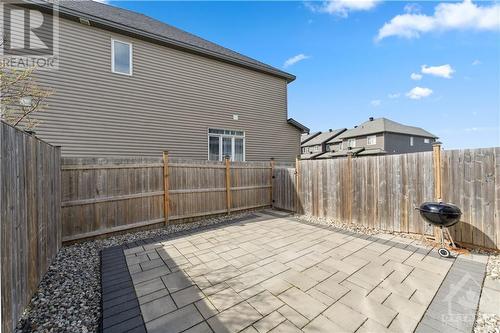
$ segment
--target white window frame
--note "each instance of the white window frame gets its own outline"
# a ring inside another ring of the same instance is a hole
[[[133,76],[133,44],[131,43],[116,39],[111,39],[111,67],[112,73],[129,76]],[[130,65],[130,69],[129,73],[127,73],[116,71],[115,66],[115,42],[128,45],[130,50],[129,58]]]
[[[207,139],[207,159],[210,160],[210,137],[219,137],[219,161],[223,161],[225,157],[222,154],[222,138],[227,137],[231,138],[231,161],[234,162],[235,156],[235,138],[243,139],[243,158],[242,162],[246,162],[246,132],[241,130],[237,130],[231,129],[231,130],[219,128],[208,128],[207,131],[208,134]],[[210,133],[210,129],[217,130],[232,131],[236,131],[243,132],[243,135],[219,134],[214,133]]]
[[[377,137],[376,135],[369,135],[371,136],[367,136],[367,145],[376,145]],[[370,143],[370,139],[373,139],[373,143]]]
[[[347,143],[347,147],[354,148],[356,147],[356,139],[354,138],[350,138],[352,139],[348,139]],[[350,142],[354,142],[353,143],[351,146]]]
[[[424,138],[424,143],[429,144],[430,143],[430,139],[428,138]]]
[[[414,146],[414,137],[412,136],[410,136],[410,146]]]

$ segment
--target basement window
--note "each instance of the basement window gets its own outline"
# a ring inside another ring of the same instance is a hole
[[[133,57],[132,44],[125,42],[112,39],[111,42],[112,66],[112,72],[114,73],[126,75],[132,75],[132,67],[133,69],[132,61]]]
[[[231,161],[245,161],[245,131],[218,129],[208,129],[208,159],[212,161],[224,161],[225,156],[229,156]]]

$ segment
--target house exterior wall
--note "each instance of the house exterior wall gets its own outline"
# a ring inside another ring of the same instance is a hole
[[[410,139],[411,135],[391,133],[385,133],[385,149],[388,154],[393,154],[408,153],[428,151],[432,151],[432,144],[434,141],[434,139],[429,137],[430,143],[424,143],[424,137],[417,136],[413,136],[414,140],[413,146],[410,146]]]
[[[324,150],[323,148],[324,144],[318,144],[320,145],[316,145],[310,146],[302,147],[302,154],[313,153],[323,152]]]
[[[55,91],[48,101],[48,108],[37,117],[42,121],[36,131],[38,136],[52,144],[62,146],[62,155],[68,156],[83,155],[95,156],[126,155],[157,156],[167,149],[173,157],[206,160],[208,156],[208,128],[216,128],[245,131],[245,152],[247,161],[274,159],[291,162],[300,151],[300,131],[287,123],[287,83],[284,79],[237,66],[100,29],[61,19],[60,24],[60,68],[56,71],[41,71],[36,74],[37,81]],[[127,76],[111,72],[111,39],[133,43],[133,76]],[[233,115],[238,115],[239,120],[233,120]]]
[[[372,135],[364,136],[362,136],[350,138],[345,138],[342,143],[344,148],[346,148],[348,143],[349,139],[356,139],[356,148],[364,147],[367,149],[373,149],[377,148],[384,149],[385,142],[385,138],[383,133],[380,133],[376,134],[376,144],[372,145],[367,145],[367,137]],[[338,145],[337,143],[338,150],[339,149],[343,146]]]

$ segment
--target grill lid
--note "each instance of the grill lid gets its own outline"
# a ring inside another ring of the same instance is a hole
[[[455,205],[449,203],[437,202],[425,202],[417,208],[420,212],[420,214],[426,221],[435,225],[446,227],[456,224],[459,221],[462,214],[461,210]]]

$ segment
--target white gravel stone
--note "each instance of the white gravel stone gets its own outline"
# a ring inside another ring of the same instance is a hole
[[[500,317],[496,315],[480,313],[478,313],[477,316],[476,321],[474,325],[474,333],[500,333]]]
[[[487,266],[487,271],[486,275],[488,278],[495,279],[500,279],[500,256],[497,252],[496,254],[490,254]]]
[[[189,223],[173,225],[162,228],[123,234],[107,238],[79,243],[69,246],[62,247],[44,277],[17,325],[17,332],[67,332],[76,333],[97,332],[101,314],[100,261],[99,252],[104,248],[158,236],[167,235],[178,231],[194,229],[204,226],[217,224],[253,213],[249,211],[240,214],[236,214]]]

